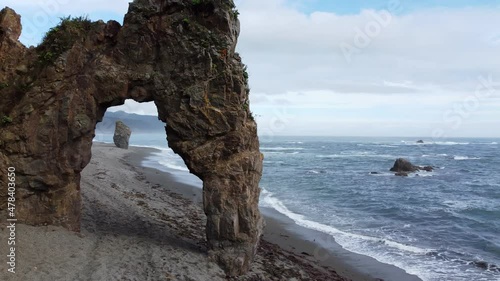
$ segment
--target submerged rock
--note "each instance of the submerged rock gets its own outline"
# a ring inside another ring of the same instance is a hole
[[[125,125],[122,121],[117,121],[115,126],[115,130],[113,138],[114,143],[117,147],[125,149],[128,149],[130,136],[131,136],[131,131],[129,127]]]
[[[425,166],[423,167],[419,167],[420,169],[428,172],[431,172],[435,169],[431,166]]]

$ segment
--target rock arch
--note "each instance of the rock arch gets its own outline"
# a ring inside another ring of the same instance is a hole
[[[260,152],[256,125],[248,108],[248,93],[247,76],[240,58],[235,49],[239,32],[239,24],[232,0],[193,1],[189,0],[135,0],[130,6],[122,26],[115,21],[90,23],[82,19],[67,22],[68,26],[60,26],[38,48],[27,48],[17,41],[21,31],[20,18],[13,10],[6,8],[0,12],[0,130],[0,169],[5,172],[10,165],[16,168],[17,198],[17,219],[31,225],[52,224],[78,231],[80,227],[80,173],[90,160],[92,140],[96,122],[100,121],[108,107],[121,104],[129,98],[139,102],[154,101],[157,107],[159,118],[168,124],[166,130],[169,146],[183,158],[189,170],[203,180],[204,209],[208,219],[206,229],[210,255],[217,260],[230,275],[238,275],[247,271],[254,255],[261,235],[263,222],[258,209],[259,187],[262,169],[262,156]],[[0,181],[2,187],[7,185],[6,175],[2,171]],[[1,207],[5,209],[5,191],[3,187]]]

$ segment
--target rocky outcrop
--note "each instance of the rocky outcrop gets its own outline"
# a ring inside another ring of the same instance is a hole
[[[114,143],[117,147],[125,149],[128,149],[130,136],[131,136],[131,131],[129,127],[125,125],[122,121],[116,121],[115,128],[115,130],[113,138]]]
[[[399,173],[402,172],[407,172],[405,173],[411,172],[415,172],[419,170],[418,166],[413,165],[411,162],[403,158],[400,158],[395,161],[394,165],[390,170],[390,171]]]
[[[5,8],[0,14],[0,89],[2,98],[0,104],[0,170],[6,171],[9,166],[16,167],[17,193],[17,217],[20,222],[35,225],[60,225],[75,231],[80,230],[80,173],[90,161],[92,141],[96,123],[101,120],[107,108],[122,104],[128,98],[139,102],[154,101],[157,107],[159,119],[167,124],[166,131],[169,146],[183,158],[189,170],[203,180],[204,210],[207,216],[206,234],[210,256],[221,264],[230,276],[246,272],[255,254],[264,223],[258,210],[259,186],[262,170],[262,155],[259,150],[256,124],[249,112],[247,74],[239,56],[235,51],[239,30],[239,23],[234,5],[230,0],[195,1],[187,0],[135,0],[130,6],[122,27],[118,22],[91,22],[83,18],[64,19],[58,27],[50,30],[42,44],[35,48],[26,48],[18,40],[21,28],[19,17],[14,11]],[[0,186],[7,186],[6,173],[0,173]],[[6,197],[5,188],[1,188],[0,196]],[[1,208],[5,209],[5,198],[1,199]]]
[[[423,144],[425,142],[422,140],[418,140],[417,143],[419,144]]]
[[[428,172],[432,172],[434,167],[430,166],[418,166],[414,165],[409,161],[408,160],[403,158],[400,158],[395,161],[393,167],[389,170],[396,173],[394,174],[397,176],[407,176],[410,174],[408,173],[417,172],[423,170]]]

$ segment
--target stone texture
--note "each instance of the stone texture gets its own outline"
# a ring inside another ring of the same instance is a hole
[[[114,143],[117,147],[125,149],[128,149],[130,136],[131,136],[131,129],[127,126],[121,121],[117,121],[115,125],[115,130],[113,138]]]
[[[54,29],[54,39],[60,45],[42,44],[35,48],[27,48],[17,41],[21,28],[19,16],[9,9],[3,9],[0,14],[0,130],[0,170],[5,171],[9,165],[17,169],[17,216],[20,222],[35,225],[49,224],[62,226],[78,232],[80,225],[80,173],[90,161],[92,141],[96,123],[101,120],[108,107],[122,104],[130,98],[140,102],[155,101],[160,119],[168,124],[166,130],[169,146],[183,158],[189,170],[203,180],[204,210],[208,218],[206,232],[210,256],[219,262],[229,275],[237,275],[247,271],[254,256],[264,223],[258,210],[259,184],[262,172],[262,156],[260,152],[256,125],[248,108],[248,85],[240,57],[235,51],[240,26],[231,0],[219,0],[195,2],[190,0],[135,0],[130,6],[122,27],[116,21],[87,23],[72,27]],[[0,173],[0,186],[6,186],[5,173]],[[5,200],[0,198],[0,208],[5,209]]]
[[[418,166],[413,165],[411,162],[403,158],[400,158],[396,160],[393,166],[390,170],[390,171],[399,173],[403,172],[404,173],[415,172],[419,170]]]
[[[398,158],[395,162],[393,166],[390,170],[390,171],[395,172],[396,177],[397,176],[408,176],[410,172],[411,173],[413,172],[417,172],[421,170],[428,172],[432,172],[434,168],[431,166],[416,166],[406,159],[402,158]]]

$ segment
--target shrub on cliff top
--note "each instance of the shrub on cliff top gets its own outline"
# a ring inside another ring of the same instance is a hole
[[[50,29],[45,35],[41,43],[37,48],[39,52],[39,62],[44,65],[46,65],[54,62],[56,58],[66,51],[70,49],[77,40],[82,38],[87,33],[90,31],[94,23],[85,16],[75,17],[67,16],[69,17],[60,18],[60,22],[57,26]]]

